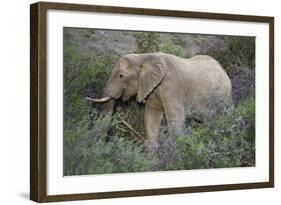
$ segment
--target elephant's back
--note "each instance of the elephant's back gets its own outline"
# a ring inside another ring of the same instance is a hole
[[[181,63],[180,70],[178,75],[183,86],[187,93],[196,101],[201,101],[206,97],[213,97],[219,95],[225,101],[231,99],[231,82],[227,74],[223,68],[220,63],[210,56],[206,55],[198,55],[191,58],[187,59],[178,58]]]
[[[213,57],[206,55],[197,55],[193,57],[185,60],[188,65],[185,69],[191,69],[191,72],[195,72],[197,71],[202,73],[211,74],[217,74],[221,73],[226,75],[226,77],[228,77],[225,71],[218,61],[213,58]]]

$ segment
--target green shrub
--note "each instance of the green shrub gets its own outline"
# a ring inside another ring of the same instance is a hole
[[[231,78],[232,78],[241,71],[240,70],[239,68],[246,68],[252,70],[256,69],[255,68],[255,38],[251,37],[240,37],[233,36],[225,38],[225,40],[227,44],[227,49],[220,51],[213,51],[209,53],[208,54],[212,56],[218,60]]]
[[[243,101],[248,98],[248,97],[255,88],[255,38],[253,37],[225,36],[224,39],[226,43],[227,49],[221,50],[215,50],[205,53],[215,58],[222,66],[227,73],[231,80],[232,86],[232,98],[235,105],[239,104],[239,102]]]
[[[170,54],[180,57],[186,57],[186,53],[185,52],[181,47],[174,44],[173,43],[172,41],[168,40],[163,42],[160,45],[160,50],[161,52]]]
[[[64,47],[64,119],[66,124],[71,123],[75,123],[80,120],[87,115],[89,111],[87,102],[85,100],[86,96],[96,95],[93,97],[98,97],[102,94],[103,88],[108,77],[110,71],[116,61],[119,57],[118,55],[113,53],[106,56],[98,57],[93,53],[84,52],[80,51],[77,47],[72,44],[65,44]]]
[[[175,155],[173,163],[173,169],[195,169],[218,168],[252,166],[256,165],[255,164],[255,102],[253,97],[250,98],[243,102],[236,108],[232,107],[224,114],[217,119],[211,122],[202,123],[194,122],[191,125],[191,133],[188,128],[181,136],[176,137],[176,147],[173,154],[169,153],[170,156]],[[166,147],[162,152],[165,152]]]
[[[113,173],[149,171],[151,168],[153,162],[149,160],[143,144],[136,146],[132,139],[124,138],[116,135],[111,137],[109,140],[106,140],[105,125],[107,124],[104,117],[98,115],[98,111],[94,111],[92,117],[94,121],[93,126],[89,126],[90,119],[85,118],[72,129],[67,129],[64,134],[65,139],[64,142],[64,174],[67,175],[100,174]]]
[[[137,53],[143,53],[158,52],[159,50],[160,39],[160,35],[159,33],[149,32],[135,32],[137,33],[133,33],[134,38],[135,37],[137,45],[137,47],[135,51]]]
[[[210,162],[212,157],[213,152],[212,151],[209,144],[201,140],[201,138],[205,138],[207,136],[203,135],[198,134],[204,130],[200,130],[197,134],[195,130],[194,133],[190,136],[186,135],[180,136],[177,139],[176,144],[177,142],[176,159],[176,165],[177,169],[183,169],[187,170],[192,169],[198,169],[211,168]]]
[[[112,135],[108,136],[105,131],[107,127],[106,119],[97,112],[94,108],[90,118],[83,118],[80,122],[65,130],[64,137],[64,171],[65,175],[114,173],[173,170],[180,170],[235,167],[255,166],[255,105],[254,96],[250,98],[239,104],[237,108],[231,107],[227,112],[211,122],[200,123],[195,121],[189,124],[185,131],[179,136],[171,136],[168,131],[166,126],[162,127],[158,141],[159,145],[156,156],[152,159],[150,158],[145,145],[133,135],[124,126],[122,131],[116,129],[117,122],[121,120],[114,114],[110,127],[115,131]]]
[[[90,149],[90,154],[88,158],[87,163],[89,165],[88,174],[120,173],[127,172],[138,172],[149,171],[152,164],[152,162],[147,159],[146,155],[143,151],[143,146],[135,146],[130,140],[120,137],[116,136],[108,142],[103,141],[105,140],[99,139]]]

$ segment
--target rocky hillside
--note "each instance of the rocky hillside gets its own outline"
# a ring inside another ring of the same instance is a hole
[[[134,52],[137,46],[135,37],[133,35],[134,32],[126,31],[100,30],[92,29],[65,28],[64,33],[66,40],[71,39],[71,41],[77,45],[81,50],[94,52],[97,55],[104,55],[113,52],[117,53],[121,55]],[[186,57],[190,57],[199,54],[203,54],[207,53],[211,51],[219,51],[227,49],[226,41],[224,36],[205,35],[191,34],[187,34],[189,35],[182,34],[160,33],[160,41],[162,44],[166,42],[170,42],[179,47],[184,51]]]

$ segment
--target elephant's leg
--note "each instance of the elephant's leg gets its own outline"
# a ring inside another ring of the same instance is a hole
[[[157,141],[158,133],[159,135],[159,130],[161,125],[163,114],[164,113],[162,109],[159,109],[153,108],[149,106],[145,106],[144,120],[145,122],[145,128],[147,136],[147,140],[150,141]]]
[[[167,136],[165,144],[166,142],[168,145],[166,152],[167,153],[168,153],[169,158],[168,163],[172,164],[175,162],[176,158],[176,152],[177,148],[176,141],[176,137],[181,135],[183,130],[185,118],[185,107],[183,102],[180,97],[179,97],[175,95],[175,97],[171,97],[163,98],[163,101],[162,99],[166,119],[168,124],[169,136]],[[178,93],[180,92],[176,92],[174,93]]]
[[[172,137],[179,135],[182,131],[184,126],[185,118],[185,112],[187,97],[185,91],[172,80],[168,80],[170,81],[163,82],[160,87],[159,96],[161,100],[167,122],[170,135]]]
[[[149,150],[152,155],[156,152],[158,145],[157,139],[162,120],[163,114],[164,113],[162,109],[158,108],[154,108],[148,105],[146,105],[145,108],[144,118],[146,134],[147,136],[147,142]]]
[[[185,118],[185,113],[184,104],[179,101],[176,100],[178,99],[170,99],[169,101],[164,104],[164,108],[165,114],[167,120],[169,131],[169,132],[172,136],[176,136],[181,134],[183,130],[184,126]]]

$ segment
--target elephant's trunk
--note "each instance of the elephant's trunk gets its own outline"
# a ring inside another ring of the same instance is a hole
[[[103,120],[103,127],[101,131],[103,133],[107,133],[109,131],[110,127],[111,120],[114,107],[115,103],[115,99],[110,97],[106,97],[108,96],[99,99],[96,99],[88,97],[86,97],[86,99],[92,101],[90,102],[98,103],[102,103],[100,108],[100,116]]]
[[[102,103],[107,102],[113,98],[107,96],[102,98],[97,99],[91,98],[89,97],[87,97],[85,98],[93,102],[98,103]]]
[[[106,103],[102,104],[101,109],[102,114],[107,114],[111,115],[113,111],[115,103],[115,99],[111,98],[112,99],[109,99]]]
[[[112,98],[106,102],[102,104],[100,112],[100,116],[102,116],[103,122],[103,130],[100,131],[104,133],[108,133],[108,132],[110,128],[111,120],[112,116],[115,103],[115,99]]]

